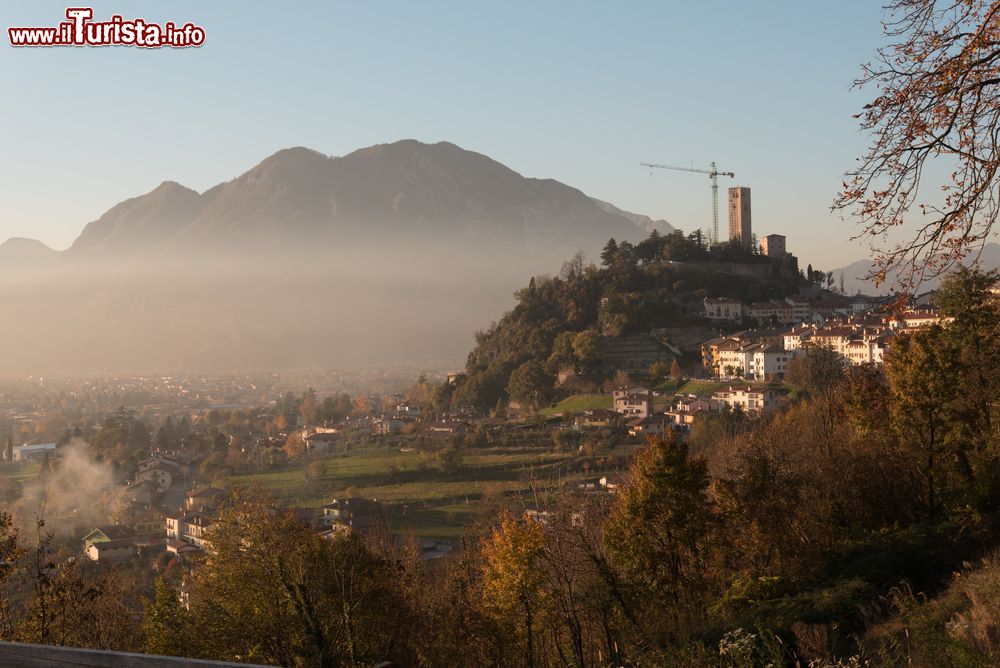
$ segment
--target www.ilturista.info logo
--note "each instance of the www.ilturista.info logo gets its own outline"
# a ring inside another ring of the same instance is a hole
[[[92,21],[94,9],[85,7],[67,8],[65,13],[67,20],[53,27],[9,27],[8,32],[11,45],[17,47],[90,46],[134,46],[148,48],[170,47],[174,48],[199,47],[205,42],[205,29],[189,22],[180,27],[171,21],[161,25],[138,18],[127,20],[119,15],[114,15],[107,21]]]

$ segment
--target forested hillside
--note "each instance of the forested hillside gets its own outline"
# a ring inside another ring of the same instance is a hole
[[[709,248],[699,230],[687,236],[677,230],[665,236],[655,232],[638,245],[610,240],[601,255],[601,267],[587,264],[580,255],[565,264],[557,277],[535,277],[515,295],[519,303],[488,330],[476,333],[476,347],[468,356],[466,381],[456,390],[455,400],[486,410],[512,397],[508,387],[513,372],[534,377],[542,390],[551,389],[557,373],[567,368],[596,379],[614,370],[602,366],[601,338],[644,334],[661,327],[706,327],[702,316],[704,297],[725,296],[750,301],[793,295],[806,281],[797,274],[782,279],[782,264],[731,243]],[[761,265],[763,279],[729,272],[730,263]]]

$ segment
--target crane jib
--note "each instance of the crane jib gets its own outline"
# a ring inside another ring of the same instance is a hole
[[[717,177],[721,176],[736,177],[733,172],[719,172],[714,161],[710,165],[710,169],[689,168],[663,164],[642,162],[640,165],[646,167],[682,171],[705,174],[711,179],[713,216],[712,219],[712,243],[718,243],[718,182]]]

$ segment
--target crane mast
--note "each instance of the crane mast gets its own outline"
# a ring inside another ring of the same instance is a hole
[[[734,177],[734,172],[719,172],[714,161],[710,165],[710,169],[689,168],[669,165],[643,162],[639,165],[647,167],[706,174],[709,176],[711,182],[712,198],[712,234],[711,243],[718,243],[719,238],[718,221],[718,177],[723,176]]]

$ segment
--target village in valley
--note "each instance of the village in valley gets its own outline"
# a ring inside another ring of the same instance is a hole
[[[850,296],[832,289],[833,277],[810,269],[804,277],[781,235],[752,236],[748,206],[730,213],[730,257],[715,270],[730,277],[793,278],[794,294],[755,301],[728,296],[706,296],[681,308],[692,332],[716,332],[713,337],[679,344],[676,330],[596,338],[603,371],[592,380],[579,364],[549,366],[558,372],[542,404],[514,394],[491,411],[458,399],[467,371],[424,373],[409,388],[381,377],[376,385],[398,390],[351,395],[334,390],[344,382],[316,376],[307,381],[326,384],[329,394],[323,397],[312,387],[281,393],[272,379],[151,378],[115,380],[106,385],[103,407],[117,396],[132,398],[129,406],[81,411],[71,398],[96,391],[98,381],[64,381],[61,404],[40,400],[33,411],[8,408],[3,493],[14,503],[46,498],[25,492],[58,474],[71,480],[78,457],[63,457],[67,450],[85,448],[91,458],[107,469],[112,486],[48,509],[58,542],[93,562],[146,564],[154,571],[182,566],[211,546],[213,525],[230,497],[255,489],[273,492],[306,527],[327,538],[346,533],[384,532],[400,543],[413,540],[427,560],[447,555],[475,522],[511,505],[544,522],[546,493],[615,494],[630,456],[650,437],[672,432],[684,440],[700,422],[732,414],[743,420],[766,419],[796,400],[798,389],[789,377],[795,364],[821,349],[841,365],[879,368],[897,338],[942,323],[931,294],[882,297]],[[686,264],[669,258],[672,239],[691,244],[683,237],[660,237],[654,232],[644,244],[656,244],[656,254],[639,263],[676,270]],[[59,442],[13,444],[13,439],[53,429],[58,412],[64,432]],[[610,272],[627,246],[611,243]],[[356,387],[373,386],[371,376],[353,380]],[[730,194],[750,198],[747,187]]]

